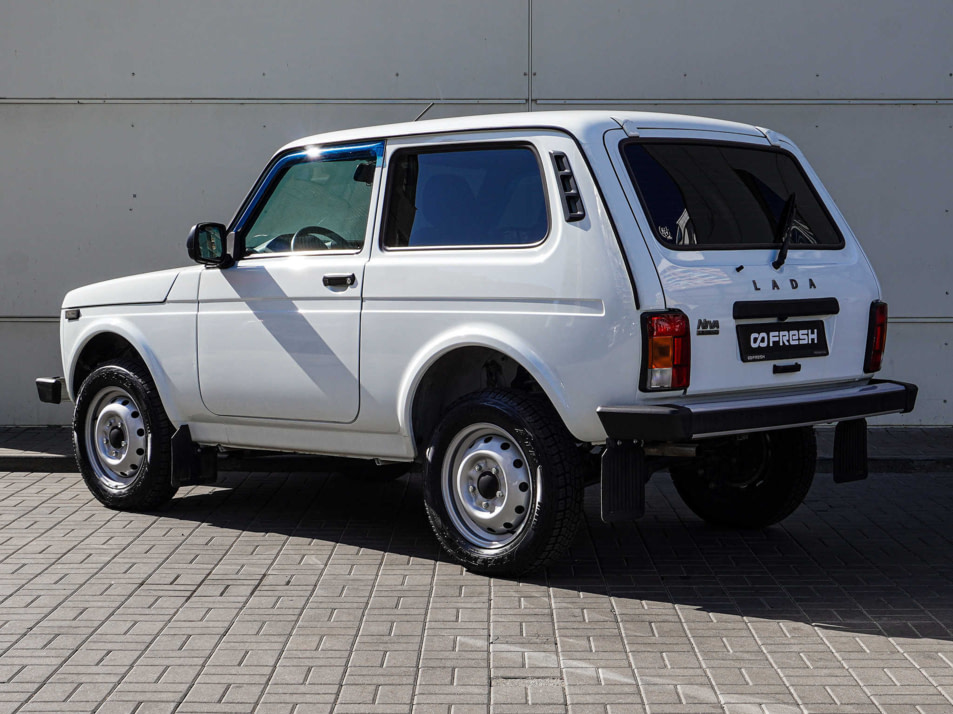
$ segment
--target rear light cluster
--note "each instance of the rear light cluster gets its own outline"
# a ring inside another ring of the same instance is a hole
[[[886,302],[875,301],[871,303],[868,327],[867,345],[864,366],[864,371],[869,373],[876,372],[881,369],[886,340],[888,311]]]
[[[644,391],[657,391],[683,389],[689,387],[691,358],[690,339],[690,326],[686,314],[676,311],[657,313],[643,313],[642,318],[644,345],[642,374],[640,388]]]

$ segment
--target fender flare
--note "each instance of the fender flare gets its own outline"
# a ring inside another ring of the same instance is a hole
[[[69,357],[69,366],[67,376],[67,390],[75,403],[77,389],[73,387],[79,357],[91,341],[99,335],[112,334],[119,336],[131,345],[145,365],[154,381],[167,415],[172,424],[178,426],[182,424],[181,416],[169,397],[172,391],[170,387],[171,380],[153,351],[148,347],[148,343],[144,335],[133,323],[118,316],[111,316],[95,320],[85,327],[75,341]]]
[[[479,347],[492,349],[506,356],[525,369],[539,385],[567,427],[571,424],[567,417],[571,412],[566,394],[561,388],[559,379],[528,342],[516,333],[488,324],[467,324],[439,334],[420,347],[410,360],[400,379],[398,394],[398,413],[400,433],[413,441],[413,404],[420,384],[431,367],[444,356],[458,349],[470,347]]]

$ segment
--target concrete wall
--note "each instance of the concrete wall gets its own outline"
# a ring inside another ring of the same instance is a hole
[[[69,408],[39,404],[31,379],[60,372],[55,315],[63,293],[74,286],[110,277],[185,264],[184,237],[190,225],[201,220],[227,220],[275,148],[299,136],[337,128],[411,119],[433,101],[428,117],[507,111],[608,106],[706,115],[767,125],[794,138],[813,161],[877,268],[891,312],[885,375],[911,379],[922,385],[918,410],[907,418],[885,418],[892,423],[953,424],[953,387],[947,375],[953,353],[953,251],[950,247],[953,169],[953,7],[948,0],[803,0],[797,3],[726,0],[718,3],[537,0],[402,0],[212,2],[121,0],[0,0],[0,322],[0,424],[56,424],[69,420]]]

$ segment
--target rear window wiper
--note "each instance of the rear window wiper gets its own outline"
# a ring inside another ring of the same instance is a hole
[[[791,236],[793,232],[793,225],[796,213],[796,193],[792,192],[785,203],[780,216],[777,233],[775,237],[775,242],[782,242],[776,259],[772,263],[773,269],[778,270],[785,264],[790,244]]]

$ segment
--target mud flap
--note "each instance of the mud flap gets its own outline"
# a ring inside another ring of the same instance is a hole
[[[607,523],[637,519],[644,515],[645,507],[645,484],[648,477],[644,451],[642,447],[633,442],[609,439],[602,457],[601,468],[601,519]]]
[[[189,425],[184,425],[177,429],[171,440],[172,461],[171,480],[174,487],[204,483],[211,483],[217,480],[217,454],[214,448],[202,448],[192,441]]]
[[[867,446],[867,424],[865,418],[842,421],[837,424],[835,430],[833,457],[833,478],[836,483],[843,483],[865,479],[868,475]]]

